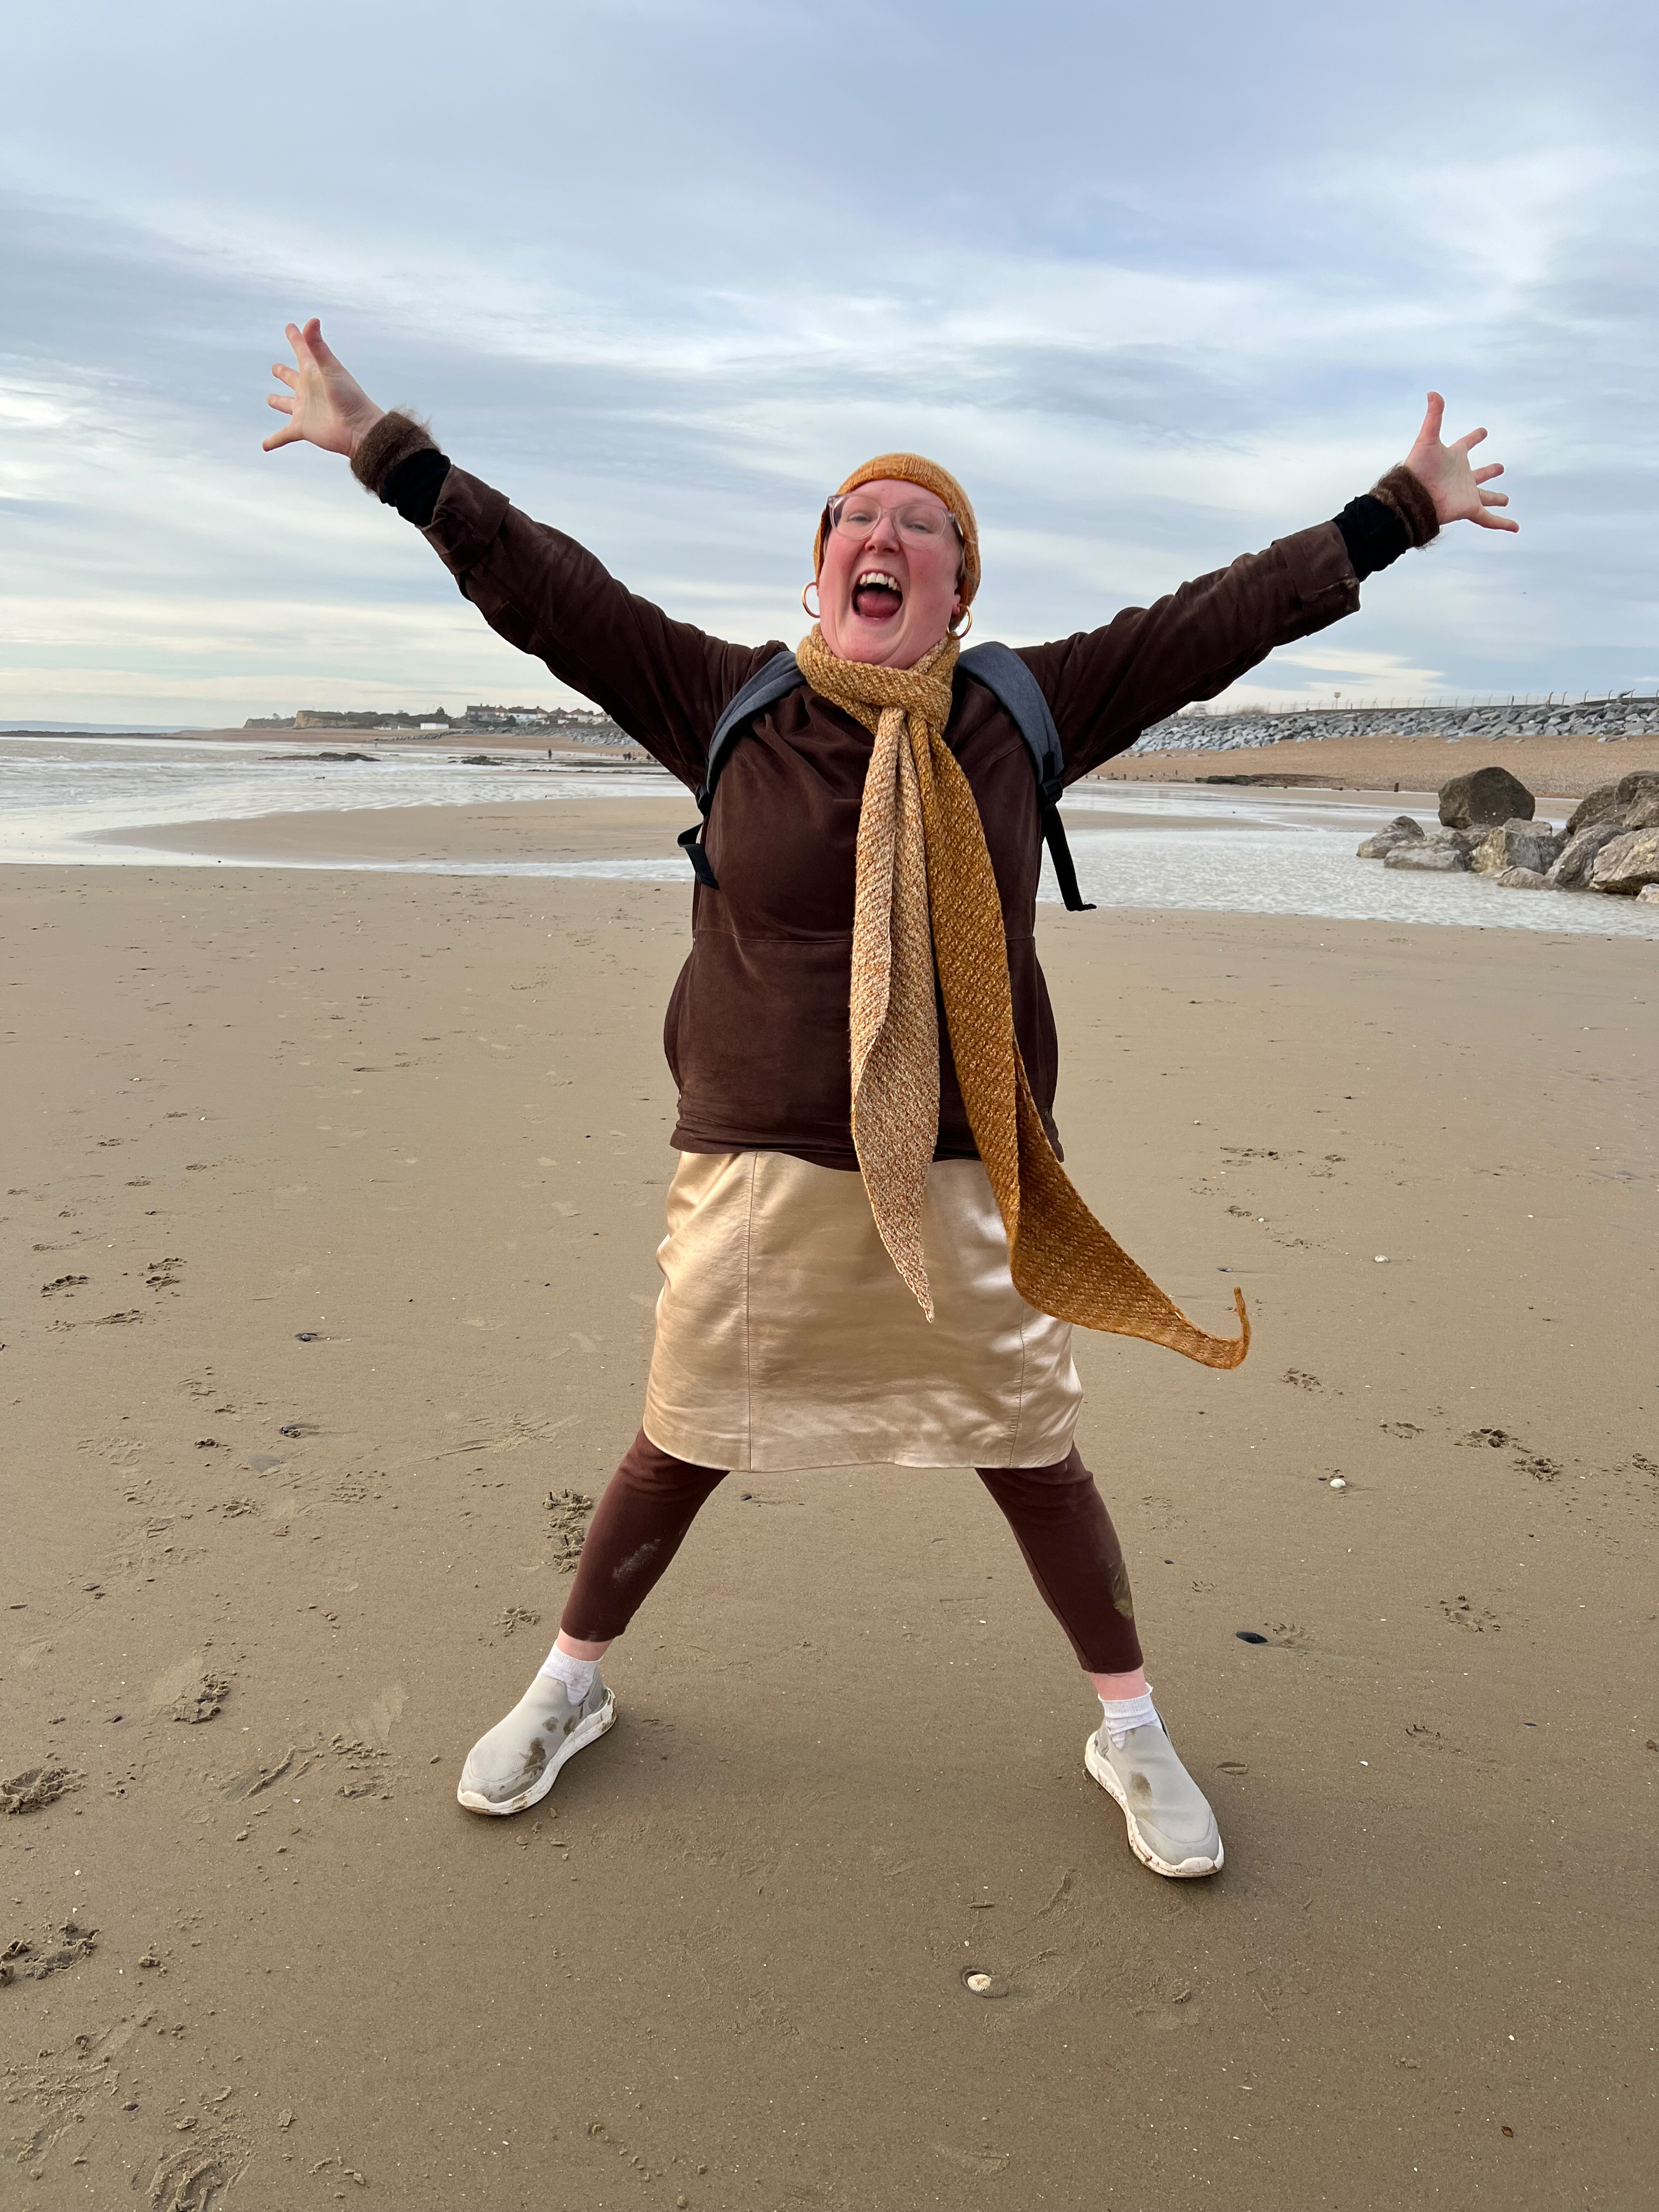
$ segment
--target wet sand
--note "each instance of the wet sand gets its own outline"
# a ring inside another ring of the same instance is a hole
[[[325,813],[299,811],[208,823],[124,830],[111,841],[156,851],[208,854],[226,860],[294,863],[326,859],[331,866],[446,860],[455,863],[654,857],[674,861],[691,875],[676,838],[697,816],[690,793],[682,797],[517,800],[465,806],[358,807]]]
[[[647,1361],[673,1100],[658,1039],[689,904],[679,887],[170,868],[0,873],[7,963],[4,1692],[4,1851],[6,2202],[280,2212],[315,2201],[574,2212],[621,2205],[731,2212],[1238,2207],[1634,2208],[1651,2191],[1659,1423],[1651,1360],[1659,1223],[1654,955],[1645,942],[1197,914],[1042,915],[1066,1058],[1058,1109],[1080,1187],[1176,1297],[1218,1328],[1242,1282],[1258,1334],[1246,1368],[1218,1376],[1146,1346],[1083,1340],[1084,1446],[1122,1526],[1159,1702],[1222,1820],[1229,1864],[1212,1883],[1164,1885],[1131,1859],[1117,1812],[1080,1770],[1092,1704],[988,1501],[963,1471],[737,1478],[716,1496],[611,1666],[620,1722],[529,1815],[483,1823],[453,1803],[465,1749],[519,1694],[556,1626],[573,1527],[635,1427]]]

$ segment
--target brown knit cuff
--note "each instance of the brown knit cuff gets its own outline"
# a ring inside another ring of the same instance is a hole
[[[386,413],[359,442],[350,459],[351,472],[369,493],[378,496],[390,473],[400,463],[422,450],[436,450],[436,442],[427,427],[410,414],[400,410]]]
[[[1437,536],[1440,526],[1431,493],[1416,475],[1402,463],[1390,469],[1371,489],[1371,495],[1388,506],[1400,519],[1407,532],[1411,545],[1415,549],[1427,544]]]

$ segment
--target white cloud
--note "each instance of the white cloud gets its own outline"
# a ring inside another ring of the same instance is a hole
[[[968,0],[946,21],[932,0],[849,1],[831,17],[720,1],[574,11],[490,0],[465,18],[362,0],[352,16],[361,69],[320,74],[238,11],[93,3],[27,16],[13,37],[0,242],[14,342],[0,374],[0,714],[44,711],[46,699],[236,703],[403,698],[558,687],[489,635],[420,541],[316,455],[260,456],[265,371],[286,317],[313,308],[378,396],[428,406],[455,456],[586,540],[629,582],[725,635],[793,637],[816,501],[855,458],[898,441],[936,451],[969,482],[985,525],[985,628],[1022,641],[1084,626],[1334,509],[1402,452],[1431,380],[1512,467],[1520,540],[1462,534],[1367,586],[1364,614],[1316,647],[1277,656],[1246,684],[1509,690],[1621,682],[1659,653],[1659,556],[1651,542],[1658,310],[1648,82],[1655,39],[1646,12],[1618,4],[1580,16],[1572,39],[1540,0],[1314,14],[1288,3],[1127,14],[1048,0],[1008,40],[1006,9]],[[878,36],[894,79],[929,88],[908,106],[872,95],[862,42]]]

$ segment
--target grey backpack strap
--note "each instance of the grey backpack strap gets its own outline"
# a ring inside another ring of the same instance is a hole
[[[1018,726],[1032,761],[1038,787],[1041,823],[1066,908],[1074,912],[1096,910],[1081,896],[1059,807],[1064,769],[1060,738],[1048,701],[1029,667],[1009,646],[989,641],[962,653],[957,664],[962,672],[989,690]]]
[[[805,682],[792,651],[784,649],[767,661],[744,685],[720,714],[710,739],[696,799],[701,820],[677,839],[686,854],[698,881],[708,889],[720,889],[702,843],[716,781],[730,743],[756,715]]]

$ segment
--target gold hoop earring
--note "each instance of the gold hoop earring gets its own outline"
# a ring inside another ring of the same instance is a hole
[[[807,592],[817,591],[817,579],[813,579],[802,587],[800,601],[804,611],[809,618],[816,622],[821,618],[821,608],[816,609],[806,605]]]
[[[949,634],[956,637],[959,640],[967,636],[971,629],[973,623],[973,611],[971,608],[964,608],[963,611],[962,625],[959,629],[953,624],[949,626]]]

